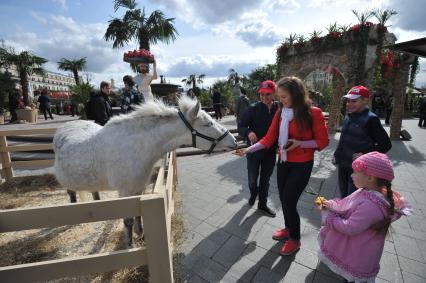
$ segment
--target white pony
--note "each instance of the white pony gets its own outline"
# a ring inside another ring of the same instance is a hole
[[[183,96],[180,100],[178,108],[170,107],[157,100],[148,102],[138,107],[134,112],[114,117],[103,127],[90,121],[78,120],[66,123],[63,127],[57,130],[53,140],[55,155],[55,174],[61,185],[72,191],[89,191],[94,192],[108,190],[117,190],[120,197],[132,196],[141,194],[150,178],[154,164],[166,153],[186,144],[191,144],[195,147],[211,152],[215,150],[230,150],[236,148],[237,144],[232,134],[225,128],[213,120],[206,112],[202,110],[198,101]],[[132,236],[133,218],[127,218],[123,220],[127,230],[127,245],[132,246]],[[142,237],[142,228],[139,217],[136,222],[135,230],[138,235]]]

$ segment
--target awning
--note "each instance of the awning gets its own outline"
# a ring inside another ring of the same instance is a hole
[[[387,48],[397,51],[410,54],[417,56],[426,58],[426,37],[422,38],[409,41],[398,43],[393,45],[385,46]]]

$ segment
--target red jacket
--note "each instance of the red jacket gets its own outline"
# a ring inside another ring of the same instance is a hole
[[[312,121],[312,129],[306,130],[299,132],[297,128],[296,120],[294,118],[289,124],[289,139],[304,140],[315,140],[318,146],[318,150],[324,149],[329,143],[328,133],[324,117],[320,108],[315,107],[311,107]],[[274,117],[266,135],[260,140],[261,144],[268,148],[275,144],[277,142],[279,134],[279,129],[282,119],[277,115],[281,115],[281,111],[277,111]],[[287,152],[287,162],[305,162],[313,160],[315,149],[297,147],[294,149]]]

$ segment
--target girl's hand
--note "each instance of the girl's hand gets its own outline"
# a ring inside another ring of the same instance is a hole
[[[241,157],[246,155],[246,151],[248,150],[245,149],[238,149],[233,152],[231,153],[239,156],[241,156]]]
[[[300,141],[295,139],[290,139],[287,141],[292,143],[291,146],[289,146],[286,150],[286,151],[290,151],[294,149],[299,146],[300,146]]]

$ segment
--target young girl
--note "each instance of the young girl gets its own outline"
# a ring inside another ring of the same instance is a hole
[[[375,151],[363,155],[356,159],[352,164],[353,171],[352,178],[357,189],[354,193],[343,199],[336,199],[323,202],[321,211],[324,225],[321,229],[319,235],[320,248],[319,257],[329,268],[349,281],[358,282],[374,282],[379,270],[379,264],[384,246],[386,234],[391,222],[395,221],[402,215],[409,215],[412,211],[403,198],[391,188],[391,181],[395,178],[391,162],[386,155]]]

